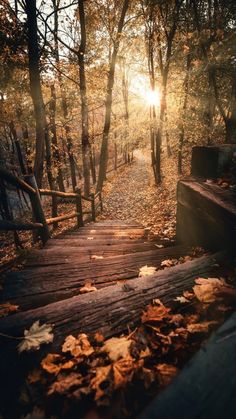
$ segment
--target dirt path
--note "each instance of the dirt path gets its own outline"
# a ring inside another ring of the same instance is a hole
[[[104,190],[104,211],[100,218],[103,219],[109,219],[134,220],[140,222],[146,227],[150,227],[153,234],[163,237],[172,238],[175,234],[176,184],[177,180],[177,176],[174,170],[175,166],[174,162],[169,159],[165,164],[163,170],[165,174],[163,184],[157,188],[154,184],[153,174],[150,163],[150,151],[136,150],[134,161],[130,166],[124,166],[114,173],[109,177]]]

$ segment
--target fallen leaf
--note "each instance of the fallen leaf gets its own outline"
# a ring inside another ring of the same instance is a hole
[[[139,277],[145,276],[149,276],[154,274],[156,271],[156,267],[149,266],[145,265],[146,266],[142,266],[139,270]]]
[[[47,344],[52,342],[54,337],[53,333],[52,332],[52,326],[49,324],[44,324],[40,326],[39,321],[35,321],[29,330],[25,330],[24,333],[24,337],[22,342],[18,345],[18,349],[19,353],[24,352],[22,351],[37,350],[39,349],[41,344]]]
[[[80,386],[82,383],[82,377],[80,374],[71,372],[69,375],[63,376],[65,375],[60,375],[57,379],[50,387],[48,391],[48,395],[55,393],[61,394],[65,394],[66,392],[70,390],[74,387]]]
[[[161,303],[161,304],[153,306],[151,305],[147,306],[147,308],[145,312],[144,311],[141,318],[142,322],[142,323],[151,322],[159,322],[166,318],[170,319],[170,313],[169,315],[170,309],[166,307]]]
[[[120,358],[125,358],[131,355],[129,351],[132,341],[124,337],[116,338],[118,337],[114,337],[109,339],[103,344],[102,351],[107,352],[109,356],[109,357],[112,361],[116,361]]]
[[[130,358],[125,359],[121,359],[117,361],[113,364],[114,384],[115,389],[119,388],[123,386],[128,382],[132,380],[135,369],[135,364],[132,358],[128,357]]]
[[[46,371],[51,374],[55,374],[56,375],[62,370],[71,369],[75,364],[75,362],[71,360],[65,362],[61,362],[63,361],[63,357],[61,355],[57,354],[49,353],[41,362],[41,367]]]
[[[111,371],[111,365],[106,366],[98,367],[96,370],[96,374],[94,378],[92,378],[91,383],[91,387],[95,392],[95,399],[96,401],[103,397],[105,393],[105,387],[101,388],[101,384],[108,380],[109,380],[109,375]]]
[[[206,322],[199,323],[195,323],[187,325],[187,328],[188,332],[193,333],[205,333],[209,332],[209,327],[215,325],[219,324],[218,323],[217,321],[204,321]]]
[[[11,313],[15,312],[17,311],[19,307],[18,305],[14,305],[9,303],[3,303],[5,304],[0,304],[0,317],[4,317]]]
[[[194,293],[198,300],[204,303],[210,303],[215,301],[216,299],[216,292],[220,290],[220,288],[225,287],[226,285],[225,281],[223,279],[215,278],[197,278],[195,281],[196,284],[193,288]]]
[[[161,262],[161,267],[171,267],[175,265],[178,261],[175,259],[168,259]]]
[[[35,369],[33,370],[29,373],[27,378],[29,383],[32,384],[42,380],[42,370],[38,369]]]
[[[97,332],[94,337],[95,340],[97,340],[95,341],[99,343],[104,342],[105,338],[104,337],[101,333]]]
[[[88,235],[87,240],[93,240],[95,238],[93,237],[89,236]]]
[[[62,352],[70,352],[73,356],[77,358],[91,355],[94,351],[94,350],[89,341],[87,335],[82,333],[83,334],[79,334],[77,338],[71,335],[67,336],[64,343],[63,344],[62,348]]]
[[[189,301],[186,297],[182,296],[178,296],[173,300],[181,303],[189,303]]]
[[[101,255],[92,255],[91,258],[92,260],[96,260],[103,259],[105,258]]]
[[[90,283],[87,283],[86,285],[81,288],[79,289],[81,290],[79,290],[81,294],[92,292],[97,291],[97,289],[94,285],[93,287]]]

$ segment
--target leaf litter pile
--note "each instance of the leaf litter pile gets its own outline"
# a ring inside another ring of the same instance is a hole
[[[143,311],[139,324],[135,330],[123,335],[106,339],[99,332],[92,336],[81,333],[77,336],[68,335],[61,347],[60,351],[54,353],[48,352],[28,375],[25,384],[22,389],[20,398],[22,418],[26,419],[35,418],[81,418],[85,419],[106,418],[131,418],[136,416],[154,396],[170,383],[186,363],[206,340],[211,332],[220,326],[236,307],[236,290],[222,278],[196,278],[192,291],[186,291],[172,302],[171,307],[167,307],[157,298]],[[24,338],[18,346],[18,352],[37,350],[41,344],[52,342],[53,338],[53,326],[44,324],[40,326],[36,321],[29,330],[25,332]],[[233,281],[233,277],[229,277],[228,282]]]

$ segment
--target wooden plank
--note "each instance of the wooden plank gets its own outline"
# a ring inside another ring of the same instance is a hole
[[[129,280],[129,291],[122,285],[114,285],[88,294],[75,296],[66,300],[50,304],[46,306],[23,312],[4,318],[0,319],[0,332],[15,336],[22,336],[24,329],[32,325],[34,321],[39,320],[44,323],[50,323],[54,324],[55,341],[53,346],[57,347],[67,335],[81,332],[92,333],[99,331],[106,337],[112,336],[125,330],[129,327],[132,329],[140,318],[143,308],[155,298],[160,298],[164,303],[168,303],[172,302],[174,297],[181,295],[184,290],[189,289],[193,286],[195,278],[199,276],[207,278],[214,273],[215,275],[217,269],[216,264],[223,263],[225,256],[222,252],[217,254],[202,257],[197,260],[185,263],[163,271],[159,271],[156,275]]]
[[[177,241],[193,245],[202,245],[214,249],[229,248],[234,249],[236,244],[236,196],[230,191],[223,190],[217,186],[190,180],[185,180],[178,183],[178,190],[177,194],[178,198],[177,217]]]
[[[178,375],[171,385],[156,398],[152,402],[145,411],[138,416],[138,419],[151,419],[155,418],[168,419],[173,418],[190,419],[197,419],[202,418],[211,419],[235,419],[236,405],[236,399],[235,397],[236,387],[236,314],[235,312],[217,331],[211,338],[207,344],[201,348],[198,352],[184,368],[182,372]]]
[[[94,252],[91,252],[90,248],[87,248],[87,252],[81,252],[78,250],[72,252],[71,248],[67,249],[60,249],[60,251],[54,252],[47,249],[37,250],[28,255],[26,262],[25,260],[24,266],[32,267],[55,264],[65,264],[77,261],[82,266],[84,258],[95,265],[102,266],[107,265],[112,266],[113,263],[123,263],[131,260],[135,262],[140,262],[140,259],[152,257],[156,258],[157,263],[161,260],[172,258],[177,258],[181,256],[185,256],[191,253],[191,249],[186,246],[178,246],[159,249],[154,246],[153,248],[148,247],[137,253],[135,252],[122,256],[111,253],[104,254],[100,249],[94,248]],[[100,260],[92,259],[94,256],[102,256],[105,258]],[[121,246],[118,246],[118,250]]]
[[[185,248],[175,249],[169,249],[165,252],[160,252],[160,250],[150,251],[140,254],[118,256],[100,260],[85,260],[76,262],[72,260],[68,260],[61,264],[57,263],[46,264],[41,266],[32,266],[22,271],[14,272],[8,274],[5,279],[5,285],[2,294],[2,301],[12,300],[10,301],[16,303],[22,308],[36,307],[42,305],[78,294],[80,289],[86,281],[95,284],[97,288],[107,286],[120,280],[129,280],[138,276],[140,268],[145,265],[154,266],[158,269],[164,259],[174,256],[181,256],[186,254]]]

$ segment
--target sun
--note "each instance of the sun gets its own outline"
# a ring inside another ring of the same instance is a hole
[[[147,90],[145,93],[145,99],[149,105],[150,106],[160,106],[160,92],[156,90]]]
[[[150,89],[150,82],[148,77],[138,74],[131,78],[131,92],[146,102],[148,106],[154,106],[159,107],[160,105],[160,100],[161,96],[159,91],[158,88],[154,89]]]

